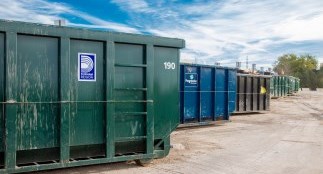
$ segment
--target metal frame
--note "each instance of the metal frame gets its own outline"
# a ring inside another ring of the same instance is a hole
[[[237,74],[237,101],[236,103],[237,105],[235,114],[244,113],[249,113],[260,112],[269,111],[270,109],[270,82],[271,84],[270,78],[273,76],[265,75],[244,74]],[[250,91],[255,91],[254,86],[255,82],[257,82],[257,87],[258,87],[262,86],[261,81],[262,78],[264,84],[263,84],[266,88],[267,91],[263,98],[261,97],[260,92],[260,88],[257,88],[255,93],[250,97],[251,101],[247,102],[248,88],[249,88],[253,89]],[[243,108],[240,108],[239,103],[241,96],[239,95],[243,95],[242,99],[243,97],[244,104]],[[240,81],[244,79],[244,91],[240,91]],[[248,84],[248,78],[251,78],[251,84]],[[253,95],[257,95],[256,97],[256,101],[253,99],[255,99]],[[254,105],[254,104],[256,103],[256,109]],[[251,109],[248,109],[248,105],[250,105],[249,108]],[[245,77],[243,78],[240,77]]]
[[[229,120],[229,118],[232,113],[230,113],[229,102],[230,104],[229,99],[231,95],[236,93],[236,89],[229,89],[231,83],[236,83],[235,81],[233,82],[229,80],[232,78],[229,72],[230,71],[236,71],[236,68],[225,67],[209,65],[194,64],[184,63],[180,63],[181,67],[192,66],[196,68],[197,70],[198,78],[199,80],[197,90],[198,95],[197,100],[199,103],[197,109],[198,114],[197,116],[197,120],[193,121],[198,123],[203,124],[207,122],[216,121],[217,119],[222,120]],[[211,74],[213,77],[213,91],[212,100],[213,108],[212,112],[213,112],[212,116],[206,119],[202,119],[201,104],[202,106],[201,100],[203,91],[201,91],[202,78],[201,77],[202,72],[201,69],[203,68],[210,68],[212,69]],[[216,74],[219,69],[224,70],[225,81],[224,85],[224,96],[223,101],[217,101],[216,100],[217,93],[216,88],[217,81],[216,78]],[[181,123],[184,124],[192,123],[192,121],[185,120],[184,115],[185,94],[184,96],[185,91],[182,91],[185,87],[183,83],[180,92],[181,94],[180,102],[181,104]],[[223,116],[217,117],[216,108],[217,110],[216,106],[217,102],[225,103],[223,104],[227,107],[225,107],[224,114]],[[184,68],[182,68],[181,71],[181,78],[184,79]]]
[[[185,46],[184,40],[179,39],[155,37],[156,36],[146,36],[103,31],[96,31],[84,29],[45,25],[0,20],[0,32],[5,34],[5,59],[6,63],[5,76],[5,82],[6,80],[4,105],[5,129],[4,169],[0,168],[0,173],[14,173],[35,171],[96,164],[122,161],[129,160],[153,158],[167,154],[166,152],[154,152],[154,90],[154,73],[154,58],[154,46],[163,46],[181,48]],[[16,164],[16,146],[17,142],[16,131],[16,119],[15,115],[17,111],[15,105],[19,104],[17,91],[18,85],[17,78],[11,78],[10,74],[17,74],[17,69],[15,66],[17,62],[17,38],[18,34],[54,37],[59,39],[60,56],[59,60],[60,74],[60,114],[60,160],[49,164],[38,164],[18,167]],[[71,100],[69,96],[70,82],[69,76],[70,70],[69,64],[70,60],[70,39],[76,39],[102,41],[105,46],[105,60],[109,63],[106,63],[106,79],[106,141],[106,157],[98,159],[72,160],[70,158],[69,122]],[[120,156],[115,156],[114,152],[115,148],[115,126],[114,107],[115,103],[114,96],[115,58],[115,43],[123,43],[140,44],[145,45],[146,49],[146,80],[147,109],[146,118],[147,133],[146,140],[146,154],[139,154]]]

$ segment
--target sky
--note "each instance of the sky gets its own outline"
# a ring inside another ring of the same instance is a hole
[[[141,0],[34,0],[0,0],[0,19],[52,24],[58,19],[65,19],[68,26],[77,27],[82,27],[113,31],[178,38],[185,39],[187,47],[181,51],[181,62],[213,65],[217,62],[224,66],[235,66],[237,61],[242,62],[242,66],[246,67],[247,58],[250,68],[252,64],[257,64],[257,68],[261,67],[270,68],[280,55],[291,53],[301,54],[310,54],[316,56],[319,62],[323,63],[323,0],[263,0],[259,1],[255,0]]]

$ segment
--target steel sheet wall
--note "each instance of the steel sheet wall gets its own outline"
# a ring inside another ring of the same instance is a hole
[[[271,76],[252,75],[250,74],[237,74],[237,91],[236,112],[234,113],[253,112],[268,111],[270,108],[270,85],[271,87],[270,80]]]
[[[282,97],[296,93],[299,89],[300,80],[298,78],[291,76],[272,76],[271,81],[271,97],[275,98]]]
[[[178,39],[146,36],[53,26],[7,21],[0,21],[0,159],[0,173],[24,172],[77,166],[131,160],[147,160],[166,156],[170,148],[170,133],[179,125],[179,49],[184,47],[184,40]]]
[[[227,68],[212,66],[201,65],[181,64],[180,97],[181,95],[180,103],[181,119],[181,123],[198,122],[202,122],[210,120],[225,119],[227,120],[231,114],[235,109],[236,85],[236,70],[231,68]]]

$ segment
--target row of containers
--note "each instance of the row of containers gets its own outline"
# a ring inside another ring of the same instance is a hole
[[[193,64],[180,64],[180,115],[182,124],[189,123],[202,123],[219,120],[228,120],[231,114],[269,111],[271,98],[275,98],[282,97],[293,94],[299,90],[300,79],[290,76],[276,76],[266,75],[244,74],[238,73],[236,68]]]
[[[283,96],[291,95],[296,92],[299,91],[300,85],[300,79],[292,76],[272,76],[271,81],[270,87],[270,91],[272,98],[285,97]]]
[[[140,164],[144,164],[155,158],[165,157],[170,151],[170,133],[179,125],[179,71],[178,67],[180,54],[180,49],[185,47],[185,41],[181,39],[147,36],[54,26],[0,20],[0,173],[17,173],[116,162],[134,160]]]
[[[181,39],[148,36],[55,26],[0,20],[0,173],[17,173],[134,160],[140,164],[146,164],[152,159],[165,157],[170,151],[170,135],[180,123],[180,116],[182,123],[209,120],[228,119],[233,112],[261,111],[269,109],[270,95],[270,76],[238,75],[236,69],[211,66],[193,65],[181,65],[179,70],[180,50],[185,47],[185,41]],[[278,80],[274,88],[282,85],[283,80]],[[282,93],[280,87],[277,95]]]

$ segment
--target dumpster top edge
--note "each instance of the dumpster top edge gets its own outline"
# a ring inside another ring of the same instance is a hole
[[[180,63],[180,65],[189,66],[204,67],[215,68],[220,69],[224,69],[237,70],[237,68],[229,67],[222,66],[210,65],[201,64],[191,63]]]
[[[246,74],[238,73],[237,76],[244,76],[257,77],[261,77],[270,78],[273,76],[269,75],[265,75],[255,74]]]
[[[15,32],[24,34],[45,35],[52,36],[48,33],[52,33],[59,32],[63,33],[72,32],[70,33],[76,32],[74,35],[87,33],[89,35],[93,35],[97,34],[101,35],[103,34],[116,37],[122,37],[122,36],[126,37],[142,39],[154,40],[162,40],[162,42],[159,41],[158,43],[153,45],[162,46],[167,46],[181,48],[185,47],[185,39],[158,36],[143,34],[137,34],[131,33],[121,32],[106,30],[98,30],[90,28],[86,28],[71,26],[62,26],[46,24],[28,22],[9,20],[4,19],[0,19],[0,32]],[[56,32],[49,32],[54,30]],[[173,43],[168,45],[167,43]]]
[[[273,75],[273,77],[284,77],[293,78],[300,79],[298,77],[286,75]]]

